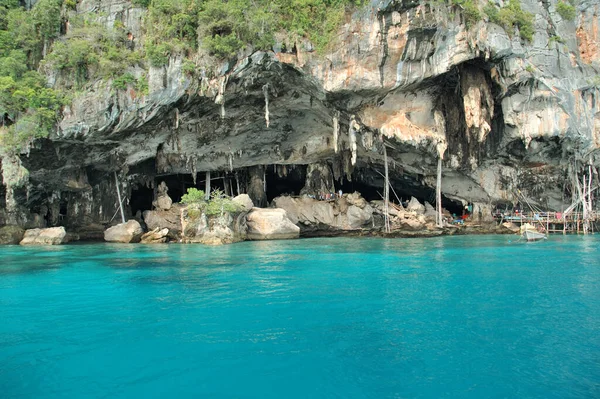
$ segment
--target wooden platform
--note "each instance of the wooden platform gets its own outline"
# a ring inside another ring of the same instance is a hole
[[[573,212],[565,216],[559,212],[525,212],[523,213],[501,213],[493,215],[499,224],[506,222],[511,222],[519,226],[527,223],[545,230],[549,233],[560,233],[565,234],[569,233],[576,234],[584,234],[583,226],[584,222],[583,214],[580,212]],[[600,219],[600,212],[592,212],[588,217],[592,232],[596,231],[596,224]]]

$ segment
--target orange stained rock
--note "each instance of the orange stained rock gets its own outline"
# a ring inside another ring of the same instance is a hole
[[[600,39],[598,29],[598,21],[596,16],[598,15],[598,7],[597,5],[592,17],[592,21],[588,22],[585,20],[585,16],[582,16],[581,23],[577,29],[576,34],[578,41],[580,56],[585,63],[591,63],[594,61],[600,61],[598,57],[598,44]]]

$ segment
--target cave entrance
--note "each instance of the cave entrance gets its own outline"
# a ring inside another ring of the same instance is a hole
[[[416,198],[421,204],[428,203],[435,208],[436,202],[436,195],[435,188],[420,184],[424,176],[418,175],[401,174],[395,173],[390,175],[390,182],[393,190],[390,190],[390,201],[394,203],[398,203],[398,198],[405,208],[412,197]],[[383,199],[384,178],[374,170],[366,168],[365,169],[357,170],[352,174],[352,181],[348,181],[344,176],[341,183],[337,181],[335,183],[336,190],[341,190],[345,193],[351,193],[357,190],[368,201],[379,200]],[[451,213],[462,215],[463,206],[462,202],[450,199],[442,194],[442,207]]]
[[[271,202],[275,198],[283,195],[298,196],[305,184],[306,176],[306,165],[273,165],[273,167],[267,167],[265,173],[267,202]]]
[[[177,203],[181,201],[181,197],[186,193],[189,187],[194,187],[194,183],[191,174],[171,174],[167,175],[157,176],[155,179],[155,183],[157,187],[160,183],[164,181],[168,188],[168,192],[167,193],[174,203]],[[201,177],[204,178],[204,175]]]
[[[334,181],[336,192],[342,191],[344,194],[349,193],[358,192],[368,201],[381,200],[383,197],[379,194],[383,192],[383,181],[381,187],[377,187],[374,185],[367,184],[354,178],[350,181],[343,177],[341,182],[337,181]]]
[[[132,190],[130,200],[131,214],[134,215],[139,211],[143,213],[144,211],[148,210],[152,210],[152,205],[154,194],[154,190],[145,186],[139,186]]]

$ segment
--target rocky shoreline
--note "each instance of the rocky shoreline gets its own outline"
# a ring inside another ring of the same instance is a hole
[[[124,223],[115,224],[102,231],[90,236],[90,230],[67,232],[64,227],[26,229],[16,226],[5,226],[0,229],[0,244],[43,245],[56,245],[79,241],[97,242],[157,244],[162,243],[197,243],[207,245],[221,245],[250,240],[275,240],[317,237],[376,237],[399,238],[434,237],[448,235],[481,234],[512,234],[511,230],[490,220],[468,220],[458,225],[448,223],[452,218],[448,211],[444,211],[444,226],[438,227],[435,223],[435,212],[429,203],[422,204],[413,197],[404,208],[401,204],[393,204],[389,211],[391,228],[388,233],[384,228],[384,214],[382,201],[366,201],[359,192],[341,195],[329,200],[318,200],[307,195],[297,197],[281,196],[274,199],[268,208],[256,208],[249,196],[243,193],[231,200],[240,206],[234,211],[224,211],[214,214],[165,199],[154,201],[156,209],[144,212],[141,218],[131,219]]]

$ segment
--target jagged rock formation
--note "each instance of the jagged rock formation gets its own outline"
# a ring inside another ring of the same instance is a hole
[[[181,212],[182,224],[182,241],[185,243],[199,243],[207,245],[219,245],[235,243],[246,240],[248,229],[246,216],[248,211],[232,212],[225,212],[215,215],[209,215],[205,212],[201,210],[190,208],[186,208]]]
[[[188,186],[202,187],[205,170],[218,178],[213,182],[229,194],[247,193],[256,206],[262,207],[279,195],[360,190],[368,200],[379,200],[383,191],[383,144],[387,145],[392,188],[399,198],[433,202],[437,160],[443,158],[442,196],[445,207],[459,209],[472,202],[475,216],[486,221],[495,205],[517,201],[517,189],[532,202],[559,211],[572,199],[564,189],[581,162],[596,164],[600,138],[600,91],[594,81],[599,66],[597,1],[580,1],[575,21],[564,20],[556,13],[554,0],[543,2],[522,0],[521,8],[536,15],[532,42],[523,42],[518,35],[483,19],[467,29],[462,14],[439,2],[376,0],[349,16],[339,32],[340,41],[326,55],[318,55],[308,44],[285,50],[240,53],[236,60],[198,64],[196,74],[185,73],[183,57],[172,57],[165,67],[149,67],[147,95],[112,90],[95,81],[66,107],[57,131],[49,139],[36,141],[28,156],[3,159],[2,223],[62,225],[75,229],[98,223],[113,223],[118,207],[116,184],[124,192],[126,214],[152,210],[159,181],[167,181],[170,198],[176,203]],[[77,4],[79,14],[99,13],[98,21],[111,26],[118,20],[142,43],[144,34],[140,26],[144,11],[125,1],[82,1]],[[349,205],[346,222],[333,224],[357,227],[370,221]],[[197,238],[210,221],[202,219],[199,226],[177,227]],[[301,220],[297,213],[278,199],[275,204],[287,210],[293,222]],[[152,222],[144,215],[150,230],[166,224]],[[239,234],[232,230],[224,235],[236,241]],[[50,76],[51,83],[61,84],[60,76]],[[157,208],[170,208],[162,201]]]

